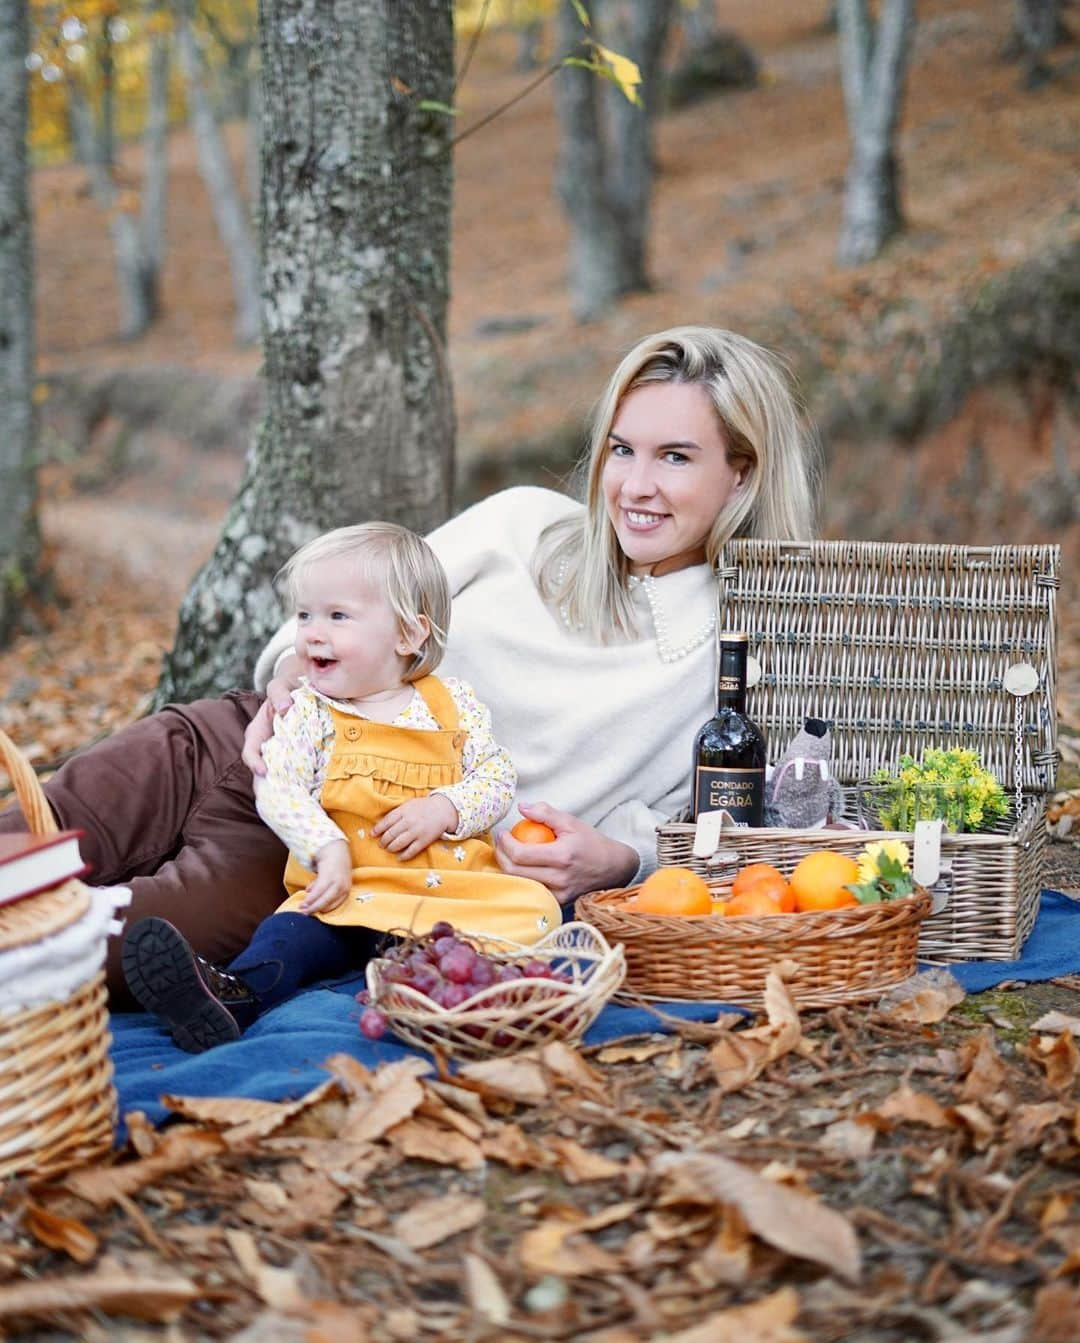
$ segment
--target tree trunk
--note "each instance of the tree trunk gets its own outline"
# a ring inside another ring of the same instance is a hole
[[[687,46],[692,49],[703,46],[715,36],[718,30],[715,0],[697,0],[696,4],[683,7],[681,11],[681,20],[685,35]]]
[[[106,216],[112,244],[121,305],[121,337],[128,340],[136,338],[148,327],[154,314],[153,285],[148,283],[148,274],[139,227],[133,214],[121,199],[103,156],[103,151],[95,134],[92,115],[85,97],[75,78],[67,80],[69,122],[77,154],[86,169],[93,195]]]
[[[537,69],[540,63],[540,51],[543,35],[543,19],[533,18],[521,23],[518,32],[518,43],[515,67],[518,72],[526,73]]]
[[[29,47],[29,26],[26,0],[0,0],[0,143],[6,147],[0,157],[0,502],[0,644],[15,631],[27,590],[38,585],[41,546],[37,518],[36,446],[32,391],[34,373],[33,284],[30,205],[27,160],[28,102],[25,60]]]
[[[169,52],[167,35],[156,32],[151,38],[147,91],[147,109],[144,139],[144,170],[140,228],[145,276],[144,281],[152,317],[156,317],[160,309],[160,273],[164,261],[166,208],[168,177],[168,130]]]
[[[841,265],[856,265],[870,260],[879,254],[888,239],[903,227],[895,137],[914,29],[913,0],[882,0],[878,20],[872,19],[867,0],[838,0],[842,78],[851,145],[838,256]]]
[[[643,107],[629,103],[621,92],[589,71],[571,66],[557,75],[557,108],[561,129],[556,187],[571,224],[570,279],[572,309],[579,322],[602,316],[622,294],[651,288],[647,270],[647,246],[652,177],[652,114],[658,97],[660,60],[672,10],[672,0],[592,0],[593,32],[604,45],[637,62],[641,70]],[[557,50],[564,55],[580,47],[583,30],[572,5],[563,2],[558,13]]]
[[[606,155],[600,115],[598,78],[586,70],[572,67],[561,70],[556,77],[556,103],[561,132],[555,185],[570,222],[569,278],[572,310],[577,320],[584,322],[600,317],[613,305],[620,293],[621,273],[617,222],[606,187]],[[571,4],[561,3],[557,16],[556,39],[559,55],[579,47],[583,31]]]
[[[222,133],[205,87],[205,64],[194,38],[187,12],[182,12],[177,19],[176,37],[188,100],[188,111],[195,139],[201,175],[207,188],[219,234],[227,252],[235,306],[234,334],[238,344],[252,344],[258,339],[260,325],[259,310],[260,277],[256,243],[248,213],[237,189],[235,176]]]
[[[653,174],[652,125],[661,92],[661,62],[672,14],[674,0],[638,0],[630,5],[623,0],[605,0],[600,11],[604,45],[637,62],[642,76],[640,95],[644,106],[632,105],[615,86],[605,84],[604,93],[611,134],[610,167],[607,176],[609,195],[619,230],[619,289],[623,293],[648,291],[652,286],[648,275],[647,254]]]
[[[1061,15],[1061,0],[1015,0],[1014,15],[1014,28],[1017,49],[1022,58],[1024,67],[1023,83],[1026,88],[1038,88],[1050,78],[1051,69],[1048,57],[1052,48],[1064,36],[1064,26]]]
[[[245,476],[215,551],[183,601],[176,644],[163,676],[157,700],[194,697],[249,682],[255,655],[282,617],[270,580],[295,547],[324,529],[372,518],[388,518],[424,532],[445,518],[450,506],[454,421],[445,345],[451,196],[450,121],[445,114],[419,108],[420,101],[449,103],[454,82],[452,0],[343,0],[331,18],[305,0],[264,0],[261,9],[263,300],[267,410],[251,447]]]

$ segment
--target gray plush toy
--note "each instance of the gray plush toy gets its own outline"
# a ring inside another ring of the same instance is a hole
[[[790,743],[774,767],[767,771],[764,820],[766,825],[788,828],[821,828],[832,818],[838,817],[843,804],[843,791],[831,772],[832,741],[829,722],[807,717],[803,728]]]

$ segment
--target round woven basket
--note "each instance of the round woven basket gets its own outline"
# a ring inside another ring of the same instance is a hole
[[[20,1174],[36,1180],[48,1177],[107,1153],[112,1147],[116,1107],[109,1043],[105,977],[102,970],[65,999],[0,1013],[0,1179]],[[87,893],[81,882],[70,881],[62,887],[20,900],[19,931],[6,932],[0,923],[0,953],[26,943],[24,915],[35,915],[37,941],[70,925],[69,911],[62,908],[62,898],[87,908]],[[0,757],[14,784],[16,796],[33,834],[49,835],[58,829],[35,773],[9,738],[0,730]]]
[[[807,1007],[821,1007],[875,998],[887,988],[915,974],[919,926],[931,907],[930,896],[923,890],[895,901],[827,912],[732,918],[718,914],[692,918],[634,913],[622,907],[638,887],[590,893],[577,899],[576,914],[626,951],[626,986],[645,998],[684,1000],[699,999],[749,1006],[761,1005],[767,973],[784,959],[795,962],[798,970],[786,982],[796,1004]],[[715,899],[728,895],[730,883],[708,882]]]
[[[371,1003],[386,1015],[391,1029],[401,1040],[430,1051],[438,1050],[452,1059],[475,1060],[511,1053],[557,1039],[571,1042],[579,1039],[623,981],[626,968],[622,948],[610,946],[598,929],[577,921],[562,925],[533,945],[520,945],[485,936],[485,954],[500,962],[538,960],[560,968],[570,975],[569,981],[530,978],[508,981],[482,989],[457,1008],[444,1008],[410,986],[384,978],[388,960],[376,959],[368,963],[366,974]]]

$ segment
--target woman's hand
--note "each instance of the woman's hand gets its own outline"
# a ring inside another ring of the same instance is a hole
[[[545,844],[528,844],[517,841],[508,831],[496,836],[497,855],[501,868],[510,874],[533,879],[548,887],[561,905],[569,904],[579,895],[589,891],[626,885],[636,873],[640,860],[637,851],[619,841],[611,839],[571,814],[542,803],[519,805],[519,810],[529,819],[544,823],[556,832],[556,840]]]
[[[245,730],[242,760],[255,776],[265,775],[266,768],[262,758],[262,748],[273,734],[273,721],[275,714],[286,713],[292,702],[292,692],[299,685],[303,667],[302,661],[296,654],[282,660],[276,674],[268,683],[264,702]]]

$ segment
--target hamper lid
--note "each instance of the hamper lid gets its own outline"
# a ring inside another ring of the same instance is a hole
[[[761,666],[761,681],[748,692],[747,711],[766,733],[773,758],[812,715],[833,721],[835,774],[846,784],[869,778],[878,767],[893,767],[902,753],[920,756],[927,747],[964,747],[976,750],[982,763],[1008,788],[1016,787],[1015,705],[1022,713],[1021,787],[1040,792],[1053,789],[1058,759],[1056,709],[1056,613],[1061,549],[1056,546],[971,547],[935,544],[823,541],[803,543],[740,539],[727,542],[719,558],[719,626],[749,631],[751,654]],[[1039,677],[1035,691],[1018,701],[1005,687],[1006,670],[1018,662],[1031,665]]]

